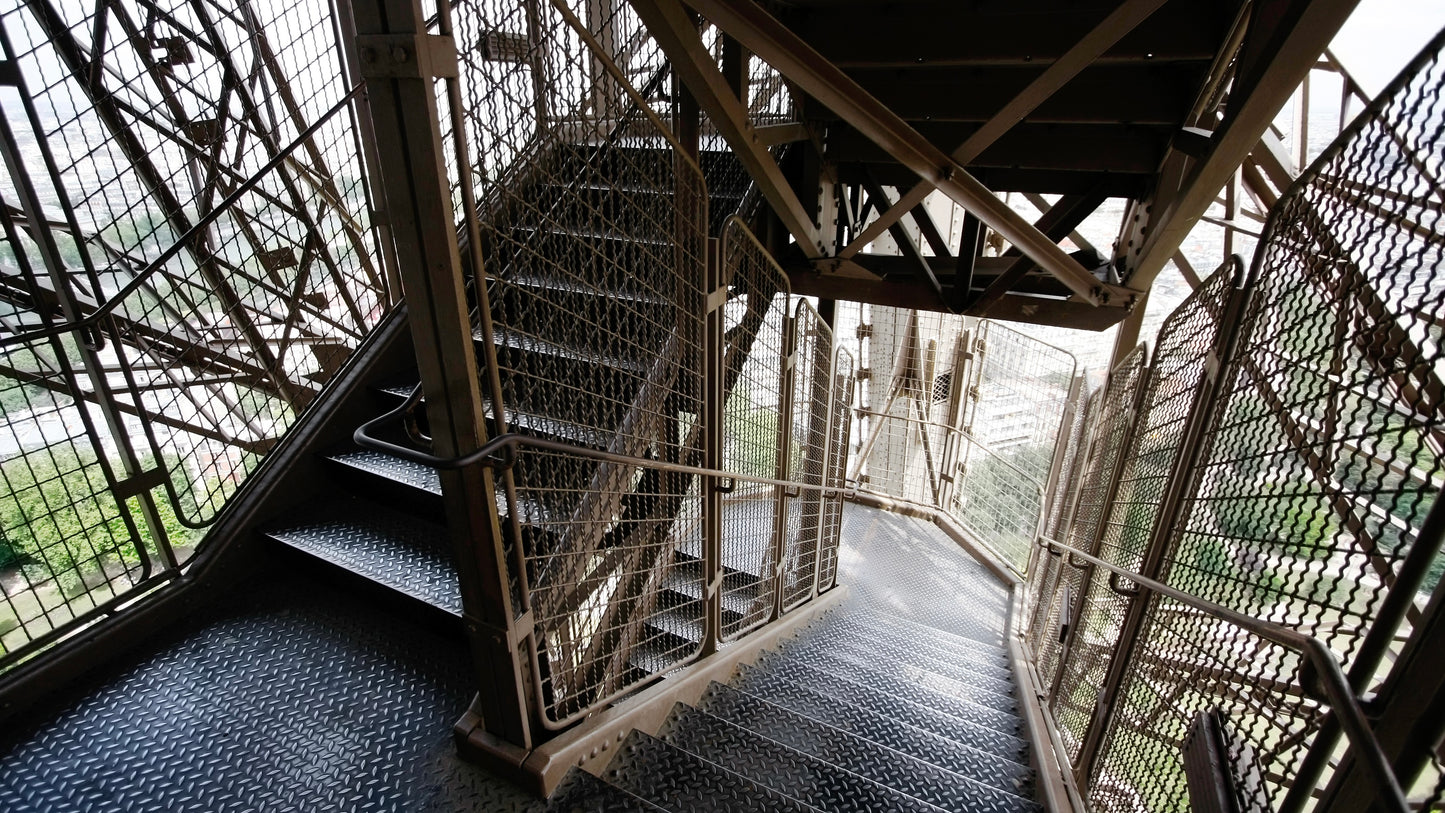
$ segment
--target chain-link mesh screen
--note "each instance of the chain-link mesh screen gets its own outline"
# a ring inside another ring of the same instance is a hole
[[[729,293],[724,317],[725,343],[728,349],[722,459],[724,471],[760,478],[785,479],[780,443],[784,424],[785,341],[790,301],[788,279],[738,217],[731,217],[724,229],[720,254]],[[731,492],[723,496],[721,526],[723,637],[728,640],[768,620],[773,609],[776,567],[774,542],[777,537],[782,488],[774,485],[736,480]]]
[[[361,149],[349,108],[351,89],[328,4],[266,7],[243,0],[58,4],[37,0],[0,12],[5,60],[17,71],[4,113],[5,169],[0,185],[0,335],[6,433],[3,501],[6,568],[19,564],[19,578],[6,578],[0,634],[12,656],[42,643],[95,604],[114,600],[158,572],[175,570],[219,511],[378,322],[393,296],[377,249]],[[81,330],[67,328],[82,317],[92,322]]]
[[[829,442],[829,397],[832,390],[833,339],[831,330],[808,301],[799,300],[795,312],[793,326],[793,404],[791,428],[789,481],[802,484],[786,503],[786,525],[781,588],[784,609],[790,608],[807,599],[815,591],[824,502],[821,488],[824,484]]]
[[[840,346],[834,356],[832,390],[830,394],[830,422],[827,463],[825,470],[824,487],[841,490],[845,479],[852,413],[852,404],[855,381],[855,362],[852,353]],[[844,495],[840,490],[824,496],[817,585],[820,592],[835,585],[841,532]]]
[[[1361,639],[1371,633],[1404,640],[1419,609],[1407,615],[1403,630],[1373,630],[1376,614],[1440,489],[1445,396],[1439,315],[1445,305],[1439,225],[1442,118],[1439,106],[1445,75],[1435,44],[1407,77],[1396,83],[1291,190],[1273,212],[1251,274],[1252,296],[1243,318],[1237,349],[1225,363],[1225,389],[1208,426],[1185,500],[1169,526],[1164,579],[1183,591],[1298,630],[1324,641],[1363,687],[1390,665],[1356,661]],[[1220,706],[1261,772],[1260,803],[1278,804],[1321,726],[1320,704],[1304,696],[1298,656],[1157,595],[1120,694],[1122,703],[1095,785],[1130,783],[1149,809],[1187,809],[1177,742],[1181,724],[1201,708]],[[1428,573],[1423,591],[1435,590],[1438,574]]]
[[[628,5],[583,4],[574,14],[592,40],[585,40],[555,3],[461,2],[450,11],[461,61],[456,93],[444,107],[461,115],[467,167],[451,172],[463,213],[474,198],[493,343],[479,355],[497,364],[503,410],[488,399],[487,410],[498,426],[632,458],[699,466],[703,439],[706,193],[702,175],[633,86],[663,71],[656,47]],[[535,623],[534,652],[545,722],[562,726],[597,703],[692,657],[702,647],[701,501],[697,479],[641,465],[601,462],[578,455],[526,452],[509,473],[514,493],[502,510],[516,521]]]
[[[1147,386],[1146,351],[1142,344],[1124,358],[1111,372],[1098,409],[1098,423],[1093,440],[1068,542],[1071,548],[1096,552],[1113,497],[1118,468],[1126,451],[1141,388]],[[1069,589],[1063,593],[1075,602],[1076,610],[1070,610],[1074,622],[1067,648],[1058,655],[1059,684],[1053,702],[1061,736],[1071,758],[1075,758],[1093,712],[1099,686],[1092,677],[1107,661],[1114,644],[1096,624],[1090,624],[1080,602],[1089,585],[1085,577],[1092,570],[1068,567],[1064,579]]]

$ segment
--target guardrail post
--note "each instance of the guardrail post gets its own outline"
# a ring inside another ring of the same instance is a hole
[[[473,336],[466,297],[451,192],[443,159],[446,147],[440,127],[434,78],[457,75],[456,49],[452,37],[430,34],[419,0],[356,0],[351,6],[356,30],[355,56],[368,85],[369,112],[377,141],[381,176],[433,438],[433,453],[451,459],[477,450],[487,439]],[[473,657],[478,693],[468,714],[456,725],[459,746],[504,769],[516,769],[533,743],[523,656],[529,634],[527,617],[518,618],[511,596],[493,473],[486,465],[440,471],[447,515],[454,539],[466,631]]]

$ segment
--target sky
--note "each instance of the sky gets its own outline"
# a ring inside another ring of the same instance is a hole
[[[1355,11],[1333,40],[1331,49],[1364,90],[1372,96],[1380,91],[1445,25],[1445,0],[1361,0]]]

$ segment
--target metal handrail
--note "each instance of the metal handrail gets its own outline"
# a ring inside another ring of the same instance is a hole
[[[1338,660],[1324,643],[1315,637],[1278,624],[1253,617],[1182,591],[1041,535],[1037,543],[1046,549],[1076,557],[1134,583],[1140,591],[1149,590],[1176,600],[1204,613],[1237,626],[1274,643],[1300,652],[1313,667],[1328,701],[1336,710],[1349,740],[1361,753],[1384,804],[1395,813],[1407,813],[1410,809],[1406,796]]]
[[[291,154],[302,146],[336,115],[342,111],[365,88],[365,84],[358,84],[345,93],[340,100],[269,160],[256,172],[246,179],[202,217],[185,233],[114,294],[82,318],[0,338],[0,348],[51,338],[75,331],[97,331],[99,322],[144,285],[146,281],[188,246],[204,230],[231,211],[241,198],[264,180],[274,169],[290,160]]]
[[[721,481],[733,481],[729,489],[735,488],[738,481],[777,486],[785,489],[815,491],[824,495],[845,495],[848,491],[846,486],[828,486],[729,471],[620,454],[515,432],[503,433],[489,440],[470,453],[452,458],[445,458],[378,438],[372,433],[378,428],[398,421],[420,401],[421,389],[418,385],[401,405],[359,426],[353,433],[353,439],[360,447],[385,453],[422,465],[441,470],[455,470],[482,463],[501,470],[514,465],[516,449],[523,448],[573,455],[610,463],[649,468],[672,473],[714,477]]]

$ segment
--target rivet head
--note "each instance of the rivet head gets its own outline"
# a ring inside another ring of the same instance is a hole
[[[392,59],[398,63],[404,63],[409,60],[410,54],[407,48],[398,45],[392,47],[391,52]]]

